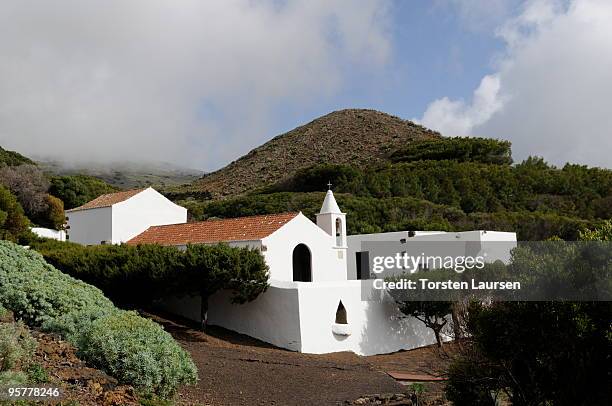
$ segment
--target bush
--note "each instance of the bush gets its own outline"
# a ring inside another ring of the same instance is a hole
[[[186,380],[185,377],[195,377],[197,373],[195,366],[185,351],[178,347],[169,333],[160,330],[159,326],[151,321],[140,317],[134,312],[121,311],[99,318],[92,322],[91,326],[81,338],[79,344],[84,350],[80,353],[92,364],[104,368],[112,375],[122,381],[127,382],[139,387],[145,387],[163,397],[171,396],[178,385],[194,382],[190,379]]]
[[[391,159],[397,162],[401,161],[405,162],[423,160],[455,160],[461,162],[477,162],[497,164],[512,164],[511,149],[511,143],[507,141],[483,138],[463,137],[455,137],[453,138],[445,138],[433,140],[427,140],[416,142],[411,142],[408,146],[393,153]]]
[[[119,310],[96,288],[62,273],[44,261],[41,255],[5,241],[0,241],[0,304],[14,312],[16,317],[23,319],[26,323],[44,330],[59,333],[75,345],[85,361],[94,363],[109,374],[114,375],[124,383],[131,384],[146,392],[154,392],[168,396],[176,390],[177,385],[194,383],[197,379],[195,367],[186,352],[181,349],[161,327],[133,313]],[[113,346],[102,346],[95,337],[103,330],[107,330],[104,336]],[[114,359],[109,355],[111,351],[122,354],[130,354],[127,360],[118,358]],[[142,332],[136,327],[127,329],[128,325],[144,327]],[[124,330],[112,326],[127,326]],[[152,371],[152,376],[140,376]]]
[[[33,354],[36,347],[36,341],[30,335],[28,331],[22,323],[0,323],[0,372],[5,372],[13,369],[29,359]]]

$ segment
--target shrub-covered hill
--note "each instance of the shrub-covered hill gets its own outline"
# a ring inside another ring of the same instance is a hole
[[[412,141],[440,138],[440,134],[408,121],[374,110],[348,109],[330,113],[311,122],[276,137],[223,168],[206,175],[194,183],[189,190],[193,192],[209,193],[213,198],[239,195],[270,184],[292,175],[298,170],[317,164],[350,164],[360,167],[387,160],[391,154]]]
[[[0,306],[12,311],[16,318],[33,327],[39,328],[44,331],[58,333],[77,347],[79,356],[91,365],[103,370],[121,382],[132,385],[146,393],[154,393],[164,397],[172,396],[179,385],[194,383],[197,378],[197,371],[188,354],[159,325],[132,312],[118,309],[96,288],[61,272],[45,262],[40,254],[6,241],[0,241]]]
[[[0,147],[0,167],[5,165],[8,166],[16,166],[24,164],[35,164],[35,162],[28,158],[14,151],[6,150]]]
[[[295,174],[281,181],[245,195],[223,200],[203,200],[193,196],[178,201],[188,207],[193,218],[228,217],[293,210],[301,210],[313,219],[320,206],[327,183],[331,181],[342,209],[347,212],[348,233],[360,233],[414,229],[428,230],[437,229],[451,231],[455,230],[486,229],[517,232],[520,239],[535,240],[557,236],[568,239],[575,239],[582,228],[596,226],[603,220],[612,217],[612,170],[567,164],[562,169],[549,165],[540,158],[531,158],[512,166],[510,144],[505,141],[471,138],[442,138],[434,141],[416,141],[399,150],[386,161],[360,167],[352,164],[320,164],[298,170]]]

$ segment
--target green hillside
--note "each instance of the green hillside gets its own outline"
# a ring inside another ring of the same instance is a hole
[[[6,150],[0,147],[0,167],[5,165],[10,166],[16,166],[24,164],[35,164],[35,162],[28,158],[14,151]]]
[[[457,230],[484,229],[504,231],[516,231],[521,240],[538,240],[558,236],[565,239],[576,239],[580,230],[599,225],[605,219],[612,218],[612,170],[568,164],[560,169],[548,164],[540,158],[530,158],[518,164],[512,164],[510,142],[475,138],[439,138],[431,140],[414,141],[392,154],[386,160],[373,161],[370,165],[332,164],[318,164],[298,170],[290,177],[277,177],[276,181],[245,194],[216,200],[188,193],[169,195],[189,209],[193,219],[204,219],[212,217],[227,217],[301,210],[313,220],[320,207],[327,184],[331,180],[339,205],[347,213],[348,234],[403,230]]]

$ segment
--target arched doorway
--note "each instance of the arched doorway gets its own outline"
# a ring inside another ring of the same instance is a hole
[[[311,254],[309,248],[304,244],[298,244],[293,251],[293,256],[292,260],[293,264],[293,281],[312,282],[311,259]]]

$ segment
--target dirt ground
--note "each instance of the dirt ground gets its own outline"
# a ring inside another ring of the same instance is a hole
[[[413,392],[409,386],[403,385],[388,375],[385,371],[395,371],[411,373],[440,375],[447,362],[434,347],[365,358],[349,352],[320,355],[304,354],[281,349],[243,335],[212,326],[204,333],[183,320],[163,318],[149,315],[164,326],[186,350],[190,352],[198,368],[200,379],[197,386],[182,388],[179,393],[179,404],[189,405],[326,405],[349,404],[370,394],[409,394]],[[425,401],[418,404],[444,404],[442,396],[443,382],[425,383]]]

